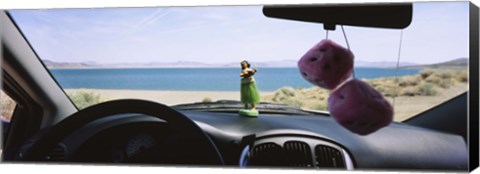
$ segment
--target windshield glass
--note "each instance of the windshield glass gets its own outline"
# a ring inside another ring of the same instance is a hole
[[[60,85],[79,109],[104,101],[126,98],[136,98],[156,101],[170,106],[191,103],[207,103],[222,100],[242,101],[243,82],[254,80],[257,86],[248,86],[248,91],[258,91],[258,96],[252,95],[247,100],[286,104],[285,106],[311,110],[328,111],[328,90],[314,86],[303,78],[298,69],[297,62],[310,48],[327,36],[322,24],[270,18],[263,16],[262,6],[218,6],[212,7],[111,8],[91,9],[13,10],[9,12],[40,58]],[[402,121],[448,100],[468,90],[468,2],[425,2],[413,4],[413,17],[411,25],[402,30],[348,26],[344,27],[352,51],[355,56],[355,77],[366,81],[381,93],[394,107],[394,121]],[[343,47],[347,47],[342,31],[338,25],[336,30],[328,32],[328,38]],[[245,78],[249,73],[244,69],[255,70],[253,78]],[[247,60],[250,67],[243,67],[242,60]]]

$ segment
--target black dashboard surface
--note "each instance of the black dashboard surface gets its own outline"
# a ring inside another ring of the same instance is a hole
[[[210,137],[224,161],[224,165],[242,167],[304,167],[352,169],[419,170],[438,170],[465,171],[468,166],[468,155],[466,143],[461,136],[413,126],[403,123],[394,123],[366,136],[354,134],[343,128],[327,115],[294,115],[262,114],[257,118],[239,116],[238,113],[206,112],[177,110],[192,120]],[[137,135],[144,135],[155,137],[160,142],[179,136],[175,131],[170,130],[168,122],[157,118],[140,114],[120,114],[102,118],[87,124],[63,140],[62,150],[65,157],[69,157],[81,147],[86,144],[91,144],[93,148],[84,148],[88,151],[79,150],[78,152],[88,152],[94,156],[99,156],[96,152],[88,149],[93,149],[109,152],[108,147],[120,147],[117,142],[131,142]],[[177,147],[174,142],[169,144],[174,146],[162,146],[159,148],[176,149],[175,153],[190,149],[193,154],[200,148],[196,145],[196,141],[192,140],[186,144]],[[33,136],[22,149],[19,154],[26,150],[37,139]],[[133,136],[121,136],[114,130],[128,130]],[[98,144],[106,145],[107,149],[98,148]],[[149,124],[156,125],[150,129],[144,129]],[[57,151],[53,150],[47,156],[55,155]],[[113,137],[112,141],[101,137]],[[105,158],[112,155],[108,153],[104,153]],[[333,165],[328,164],[328,161],[335,161]],[[265,147],[272,150],[265,151]],[[285,152],[290,154],[284,156]],[[90,141],[96,139],[100,141]],[[60,159],[65,159],[62,155]]]
[[[214,139],[222,139],[228,141],[241,141],[243,137],[255,134],[257,138],[262,136],[283,135],[295,135],[312,136],[331,141],[343,147],[352,157],[355,162],[355,168],[370,169],[412,169],[443,170],[447,169],[454,170],[462,170],[467,168],[468,154],[465,140],[460,136],[412,126],[401,123],[393,123],[372,134],[365,136],[354,134],[345,129],[335,122],[331,117],[323,115],[290,116],[286,115],[262,114],[257,118],[242,117],[235,113],[202,112],[190,111],[179,111],[194,121],[208,134]]]

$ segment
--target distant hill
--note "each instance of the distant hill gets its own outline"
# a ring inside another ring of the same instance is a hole
[[[402,66],[402,68],[413,68],[430,69],[444,69],[442,68],[449,69],[460,69],[467,68],[468,66],[468,58],[458,58],[448,61],[439,63],[423,65],[406,66]]]
[[[259,62],[253,62],[252,64],[259,66],[266,67],[297,67],[297,64],[298,60],[281,60],[279,61]],[[383,61],[379,61],[375,62],[371,61],[355,61],[355,67],[360,67],[379,68],[384,68],[396,66],[397,62]],[[400,66],[406,66],[419,65],[414,63],[409,62],[400,62]]]
[[[108,64],[103,64],[100,66],[107,67],[115,67],[122,68],[126,67],[137,68],[142,68],[142,67],[146,68],[155,67],[209,67],[210,65],[205,63],[192,61],[177,61],[173,62],[158,62],[138,63],[128,63]]]
[[[297,67],[297,60],[291,60],[285,59],[287,60],[270,61],[266,61],[260,62],[252,61],[249,63],[253,66],[258,67]],[[240,62],[234,62],[236,63],[231,63],[227,64],[228,66],[233,65],[234,67],[238,67],[240,66]]]
[[[95,66],[88,63],[70,63],[60,62],[56,62],[49,60],[44,59],[43,62],[48,68],[86,68],[90,67]]]
[[[397,62],[391,61],[380,61],[376,62],[366,61],[355,61],[355,67],[362,67],[379,68],[384,68],[395,67],[397,66]],[[400,61],[399,66],[414,66],[419,64],[408,62],[401,62]]]

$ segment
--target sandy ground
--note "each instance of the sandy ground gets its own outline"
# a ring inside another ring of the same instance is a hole
[[[220,91],[222,92],[210,91],[173,91],[151,90],[114,90],[92,89],[68,89],[67,92],[78,90],[92,91],[99,94],[107,100],[122,99],[128,99],[126,98],[135,99],[142,99],[154,101],[167,105],[172,105],[188,103],[197,102],[202,102],[205,98],[209,97],[212,101],[223,100],[240,100],[240,92],[228,92]],[[261,94],[271,94],[271,92],[261,92]]]
[[[404,96],[395,98],[394,110],[395,114],[394,115],[394,121],[402,121],[418,114],[429,109],[465,92],[468,88],[468,83],[461,83],[444,90],[440,92],[434,96],[418,96],[410,97]],[[385,99],[389,100],[388,101],[392,102],[392,98],[390,97]]]
[[[146,90],[112,90],[90,89],[69,89],[67,92],[78,90],[83,90],[92,91],[101,95],[104,99],[108,100],[132,98],[149,100],[168,105],[173,105],[186,103],[199,102],[203,101],[207,97],[214,101],[223,99],[230,100],[240,100],[240,92],[225,92],[203,91],[168,91]],[[459,84],[440,92],[435,96],[418,96],[410,97],[404,96],[395,98],[394,111],[395,109],[394,120],[397,121],[402,121],[418,114],[450,99],[464,92],[468,89],[468,84]],[[261,92],[261,95],[271,95],[275,92]],[[389,97],[385,98],[392,103],[393,99]]]

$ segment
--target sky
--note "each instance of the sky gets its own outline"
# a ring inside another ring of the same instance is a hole
[[[58,62],[135,63],[186,61],[192,61],[210,63],[238,62],[244,59],[259,62],[281,60],[297,60],[314,45],[327,36],[322,24],[268,18],[263,15],[261,6],[212,6],[210,7],[173,7],[151,8],[107,8],[83,9],[13,10],[11,14],[41,59],[46,59]],[[403,42],[400,54],[400,61],[424,64],[440,62],[468,56],[469,48],[468,2],[419,2],[414,4],[412,24],[403,30]],[[397,61],[401,30],[345,26],[346,35],[356,60],[367,61]],[[346,46],[344,37],[338,25],[337,30],[329,32],[329,39]]]

